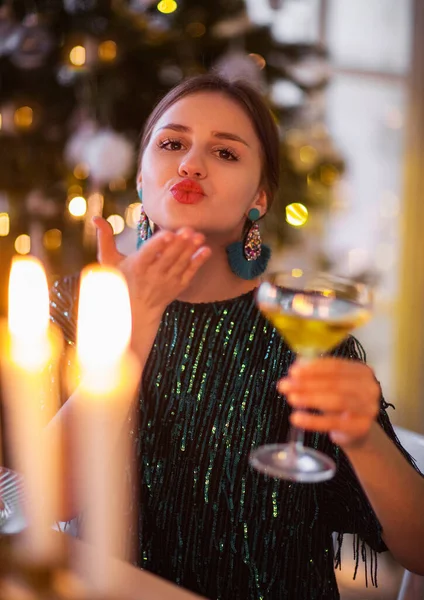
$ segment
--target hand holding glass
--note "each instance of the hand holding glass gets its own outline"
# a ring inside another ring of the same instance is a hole
[[[296,278],[292,273],[283,271],[269,274],[258,288],[256,299],[260,310],[284,338],[293,351],[297,353],[297,360],[303,362],[313,360],[337,346],[348,334],[351,330],[363,324],[371,317],[371,290],[367,285],[326,273],[307,273]],[[329,479],[334,475],[336,469],[334,461],[325,454],[304,446],[304,432],[292,426],[289,443],[283,444],[273,444],[260,447],[253,451],[250,456],[251,463],[257,470],[272,476],[302,482],[317,482]]]

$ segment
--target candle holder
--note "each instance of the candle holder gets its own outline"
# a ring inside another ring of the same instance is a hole
[[[61,551],[56,560],[47,563],[39,562],[32,557],[24,556],[20,550],[20,534],[8,535],[0,532],[0,600],[116,600],[110,596],[101,595],[91,592],[83,580],[70,567],[68,545],[64,535],[62,540]],[[60,535],[52,532],[52,535]]]

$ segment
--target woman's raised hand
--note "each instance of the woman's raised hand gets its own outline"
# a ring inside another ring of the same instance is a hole
[[[125,256],[118,252],[111,227],[107,221],[99,217],[92,219],[98,231],[98,258],[100,263],[113,266],[120,269],[126,278],[128,284],[133,313],[133,319],[143,315],[143,320],[150,319],[154,320],[160,317],[168,304],[177,298],[190,283],[196,273],[209,257],[211,253],[210,249],[203,245],[205,240],[203,234],[198,233],[189,228],[184,228],[175,233],[168,231],[159,231],[138,250],[129,256]]]

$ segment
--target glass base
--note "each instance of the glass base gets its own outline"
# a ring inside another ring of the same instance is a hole
[[[299,444],[288,444],[275,444],[262,446],[251,452],[249,459],[252,466],[259,471],[270,476],[300,482],[308,482],[312,483],[324,481],[332,478],[336,471],[336,466],[333,460],[325,454]]]

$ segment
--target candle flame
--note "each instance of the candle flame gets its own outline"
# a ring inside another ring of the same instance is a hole
[[[44,269],[40,261],[33,257],[15,257],[12,262],[9,283],[9,289],[8,328],[11,335],[13,359],[21,366],[30,369],[38,369],[45,361],[49,351],[47,334],[49,323],[49,300],[47,280]]]
[[[112,268],[100,266],[90,266],[83,270],[81,278],[78,317],[77,344],[77,353],[80,365],[86,373],[102,372],[104,379],[107,375],[107,370],[117,364],[129,345],[131,334],[131,312],[129,295],[126,281],[120,272]]]

